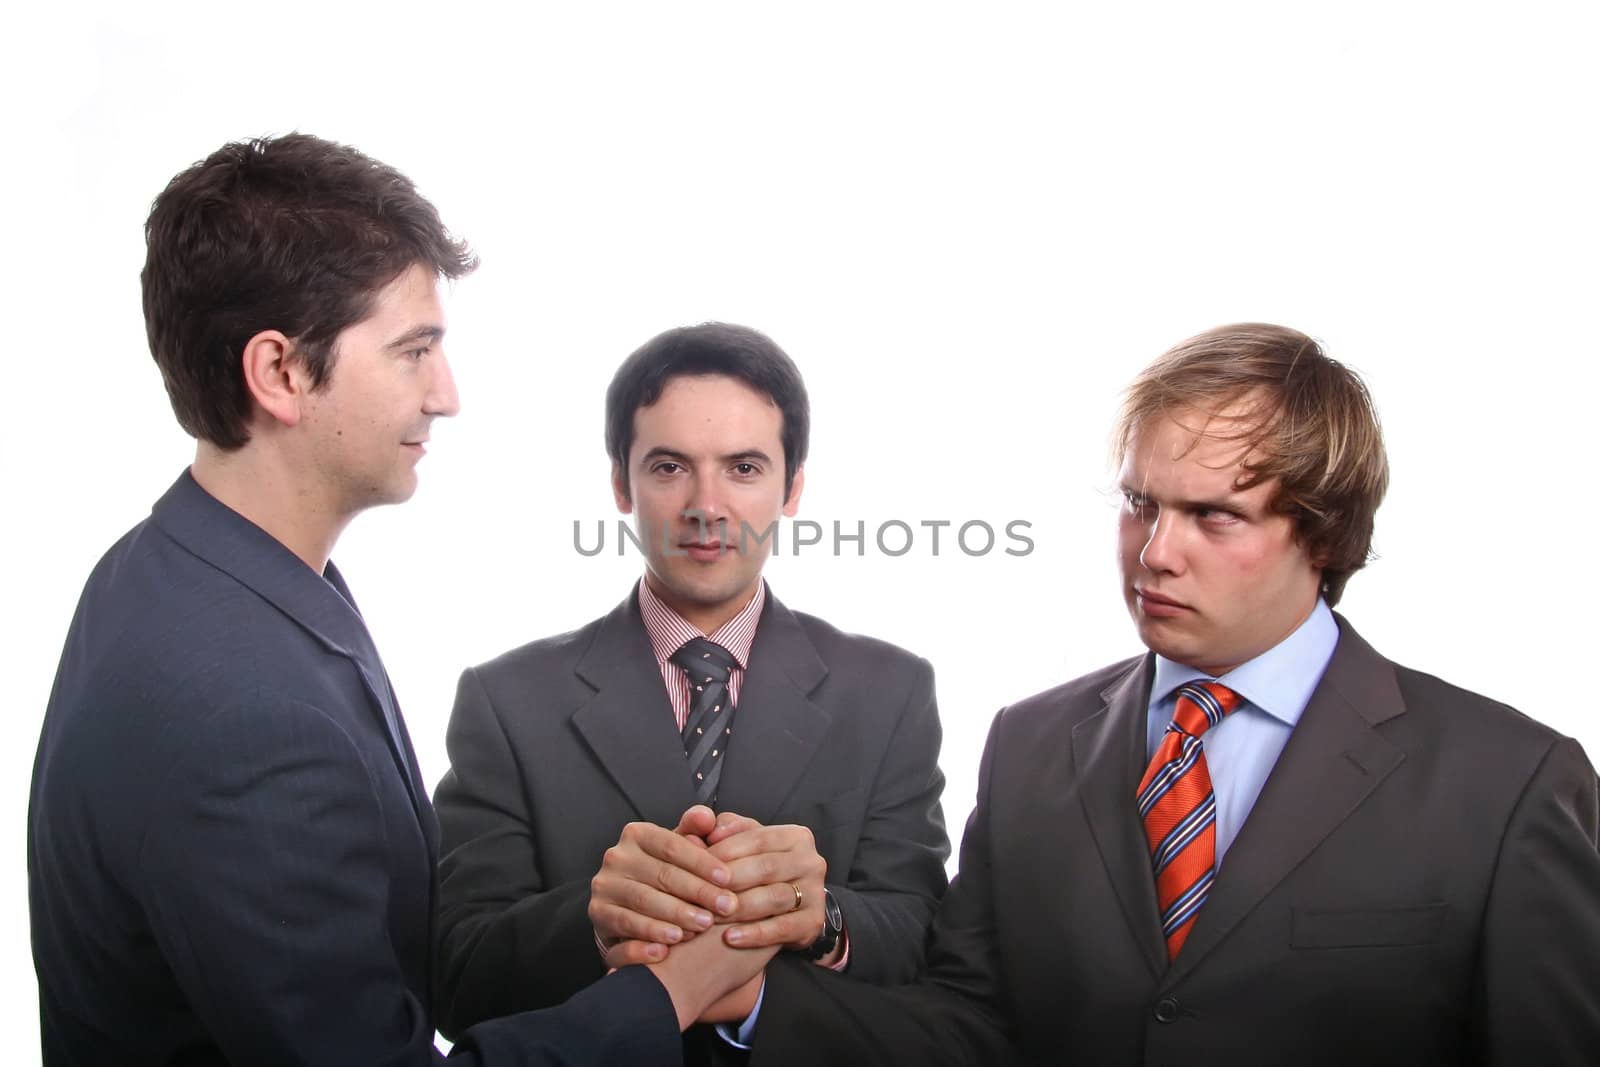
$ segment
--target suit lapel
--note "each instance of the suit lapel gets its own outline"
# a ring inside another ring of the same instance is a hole
[[[807,768],[830,726],[832,713],[810,699],[829,671],[795,616],[772,595],[769,588],[735,709],[733,732],[719,789],[718,807],[770,824]]]
[[[1135,793],[1146,764],[1146,727],[1149,693],[1153,678],[1153,657],[1146,655],[1101,694],[1105,705],[1097,714],[1080,722],[1072,733],[1072,751],[1078,789],[1090,830],[1133,936],[1154,976],[1159,976],[1168,966],[1148,848],[1135,806]]]
[[[1340,618],[1340,641],[1327,669],[1220,868],[1209,897],[1169,977],[1174,982],[1188,973],[1274,888],[1353,813],[1405,757],[1373,728],[1405,711],[1392,665],[1382,658]]]
[[[412,805],[432,857],[437,851],[437,837],[426,792],[417,771],[415,756],[386,673],[363,620],[337,568],[330,561],[325,577],[317,574],[279,541],[205,492],[187,470],[152,509],[156,523],[188,551],[236,579],[314,637],[326,649],[351,661],[368,696],[366,713],[375,717],[386,739],[397,770],[405,781]]]
[[[602,621],[595,637],[574,670],[595,691],[593,698],[573,715],[573,724],[642,819],[671,828],[694,800],[681,738],[675,729],[671,705],[633,593]]]

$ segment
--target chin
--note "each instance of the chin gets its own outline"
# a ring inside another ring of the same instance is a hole
[[[366,502],[365,506],[370,507],[400,504],[410,500],[414,495],[419,485],[414,478],[407,483],[399,483],[387,486],[377,487]]]
[[[749,579],[690,573],[686,574],[680,571],[672,576],[673,580],[669,587],[672,592],[684,601],[704,606],[714,606],[723,604],[740,595],[750,586]]]

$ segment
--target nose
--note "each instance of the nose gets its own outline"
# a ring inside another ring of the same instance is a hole
[[[424,410],[428,415],[452,417],[459,413],[460,405],[457,389],[449,362],[441,349],[431,364],[432,374],[429,389],[424,402]]]
[[[1177,515],[1163,508],[1158,513],[1145,544],[1139,555],[1140,561],[1145,568],[1153,572],[1174,573],[1179,570],[1181,559],[1180,531],[1178,527]]]
[[[698,473],[693,476],[691,492],[684,516],[692,521],[699,521],[708,529],[726,519],[726,507],[720,491],[720,479],[713,473]]]

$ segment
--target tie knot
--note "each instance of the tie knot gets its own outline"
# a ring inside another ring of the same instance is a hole
[[[1242,701],[1240,695],[1215,681],[1186,683],[1178,688],[1172,727],[1193,737],[1199,737],[1237,707]]]
[[[689,677],[691,682],[698,685],[710,682],[726,683],[730,677],[731,671],[738,668],[738,662],[726,648],[704,638],[694,638],[684,644],[670,657],[671,661],[681,667]]]

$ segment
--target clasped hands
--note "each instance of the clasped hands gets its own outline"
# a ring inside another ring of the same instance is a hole
[[[687,810],[674,830],[641,821],[625,826],[617,844],[607,850],[600,870],[592,880],[588,914],[603,947],[607,967],[648,964],[672,995],[682,1022],[739,1022],[753,1010],[765,965],[781,947],[808,948],[823,931],[826,861],[817,853],[810,829],[794,825],[765,826],[753,819],[696,805]]]

